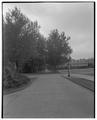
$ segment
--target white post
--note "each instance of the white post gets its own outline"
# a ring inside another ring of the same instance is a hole
[[[70,54],[67,56],[68,60],[68,77],[70,77]]]
[[[69,55],[68,67],[68,77],[70,77],[70,57]]]

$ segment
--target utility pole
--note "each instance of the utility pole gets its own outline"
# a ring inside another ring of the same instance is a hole
[[[70,55],[69,53],[67,57],[68,61],[68,77],[70,77]]]
[[[68,64],[68,77],[70,77],[70,57],[69,55]]]
[[[44,57],[45,67],[45,71],[47,71],[47,56],[48,50],[46,49],[44,49],[45,56]]]

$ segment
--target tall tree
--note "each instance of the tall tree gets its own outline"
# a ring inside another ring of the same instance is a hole
[[[7,13],[3,23],[3,30],[4,38],[3,36],[4,46],[4,56],[8,59],[6,60],[16,64],[17,68],[21,68],[26,62],[31,61],[31,59],[35,59],[34,60],[40,57],[40,54],[43,54],[42,50],[44,49],[44,44],[45,44],[44,40],[45,40],[43,36],[39,33],[40,26],[39,26],[37,21],[33,22],[26,17],[16,6],[13,10],[11,10]]]
[[[23,62],[28,62],[24,67],[25,69],[29,68],[31,72],[32,71],[39,71],[34,69],[38,69],[42,59],[44,62],[44,56],[43,58],[44,54],[43,51],[45,47],[45,40],[44,36],[40,34],[39,30],[40,26],[39,26],[37,21],[33,22],[30,21],[29,23],[25,24],[25,25],[22,29],[21,33],[20,34],[21,41],[27,41],[26,45],[25,43],[26,55],[25,52],[23,55],[22,53],[22,58],[24,57],[23,61],[24,59],[25,61]]]
[[[3,25],[4,26],[3,33],[4,33],[3,37],[4,43],[3,41],[4,45],[4,49],[5,57],[6,57],[8,61],[18,63],[19,59],[21,55],[20,54],[20,48],[21,50],[19,35],[22,27],[28,22],[28,18],[27,18],[22,14],[20,10],[15,7],[14,9],[7,13],[6,14],[5,21]]]
[[[65,57],[69,54],[71,54],[72,50],[69,45],[68,42],[68,41],[70,38],[71,37],[66,37],[64,32],[63,31],[60,35],[57,29],[56,29],[52,31],[51,32],[49,35],[47,43],[48,49],[48,63],[54,67],[55,69],[56,67],[56,66],[64,62],[65,61],[66,63],[67,57]]]

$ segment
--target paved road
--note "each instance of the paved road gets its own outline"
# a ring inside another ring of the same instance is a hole
[[[4,106],[3,104],[4,112],[4,117],[26,117],[26,118],[33,117],[31,118],[37,117],[41,118],[45,117],[48,118],[48,117],[52,118],[56,118],[56,117],[60,118],[65,117],[65,118],[69,117],[74,117],[80,118],[85,117],[89,117],[89,118],[94,116],[94,93],[82,87],[77,85],[70,81],[62,77],[61,78],[61,74],[47,74],[43,75],[39,75],[37,76],[38,78],[27,88],[26,89],[19,92],[13,93],[15,94],[5,95],[4,98]],[[29,77],[31,78],[31,74]]]

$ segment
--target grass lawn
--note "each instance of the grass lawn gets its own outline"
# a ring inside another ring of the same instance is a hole
[[[83,78],[71,77],[64,77],[71,81],[79,85],[88,89],[92,91],[94,91],[94,81],[91,81]]]
[[[90,68],[86,69],[72,69],[70,70],[71,74],[80,74],[87,75],[94,76],[94,68]],[[68,70],[59,70],[60,72],[65,73],[67,74],[68,72]]]

